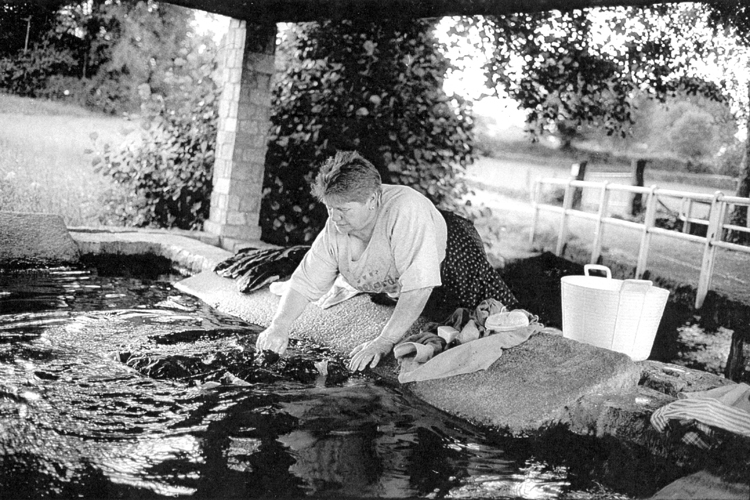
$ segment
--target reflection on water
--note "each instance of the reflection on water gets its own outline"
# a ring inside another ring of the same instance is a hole
[[[62,270],[44,275],[0,275],[0,478],[0,498],[162,498],[188,496],[200,498],[301,497],[305,495],[355,497],[587,498],[589,489],[601,492],[582,466],[543,456],[527,444],[493,437],[414,400],[397,390],[363,377],[349,377],[341,360],[323,350],[299,343],[293,345],[288,356],[274,364],[255,358],[252,347],[258,328],[221,315],[191,297],[180,295],[166,282],[102,277],[94,273]],[[328,361],[329,375],[321,375],[314,365],[321,360]]]

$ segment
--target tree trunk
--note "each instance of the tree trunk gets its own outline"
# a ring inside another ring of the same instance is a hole
[[[750,197],[750,111],[747,120],[748,122],[746,136],[745,150],[738,180],[736,196],[741,197]],[[747,227],[748,219],[747,215],[748,207],[742,206],[735,206],[731,212],[730,221],[731,225],[743,226]],[[737,243],[746,243],[750,242],[750,237],[747,233],[743,233],[738,231],[731,231],[727,236],[727,240]],[[750,80],[747,91],[750,97]]]
[[[587,165],[587,161],[582,161],[572,166],[572,177],[576,180],[582,181],[585,180],[586,171]],[[573,209],[580,209],[581,205],[582,197],[582,188],[578,187],[574,187],[572,195],[572,205],[571,205]]]
[[[644,174],[647,160],[641,159],[637,159],[631,161],[631,167],[633,175],[632,180],[632,186],[644,187]],[[642,197],[642,193],[633,193],[631,200],[631,216],[637,216],[642,213],[643,209]]]

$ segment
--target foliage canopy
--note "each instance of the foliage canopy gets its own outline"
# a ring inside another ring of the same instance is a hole
[[[456,209],[460,199],[468,190],[458,174],[473,160],[472,120],[468,104],[459,97],[446,95],[441,86],[449,64],[433,34],[433,25],[430,21],[413,20],[384,23],[331,21],[298,25],[288,39],[294,56],[274,91],[271,134],[267,159],[261,215],[263,239],[277,244],[310,241],[324,224],[326,213],[309,192],[309,184],[322,161],[337,150],[357,150],[373,162],[385,182],[412,186],[443,207]]]

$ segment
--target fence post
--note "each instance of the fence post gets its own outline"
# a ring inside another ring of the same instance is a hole
[[[582,181],[585,179],[585,175],[587,166],[587,161],[582,161],[578,163],[574,163],[571,167],[571,179],[576,180]],[[571,208],[576,209],[580,209],[582,197],[583,188],[575,188],[573,191],[573,197],[572,201]]]
[[[717,191],[714,196],[711,205],[708,225],[701,268],[696,296],[695,309],[701,309],[711,283],[715,260],[716,248],[714,242],[717,238],[721,240],[723,221],[724,207],[725,203],[722,199],[724,195],[722,191]]]
[[[631,165],[633,172],[632,185],[640,187],[644,187],[644,173],[647,161],[648,160],[639,159],[633,160]],[[642,203],[642,193],[634,193],[631,202],[631,215],[635,216],[640,214],[643,210]]]
[[[608,214],[608,205],[610,192],[608,188],[610,182],[604,182],[600,195],[599,206],[592,249],[591,261],[592,265],[597,263],[601,254],[601,250],[602,244],[604,227],[603,220]]]
[[[567,220],[569,216],[568,212],[571,208],[572,202],[572,179],[569,179],[566,185],[563,203],[561,221],[558,236],[556,251],[556,256],[562,256],[567,236]]]
[[[657,186],[653,185],[648,194],[647,204],[643,230],[641,240],[635,278],[641,280],[646,270],[651,237],[650,229],[655,226],[657,199],[656,193]]]

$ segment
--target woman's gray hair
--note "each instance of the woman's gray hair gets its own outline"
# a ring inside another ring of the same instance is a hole
[[[324,202],[333,198],[346,202],[355,202],[364,203],[373,193],[380,192],[382,185],[381,177],[374,165],[355,151],[340,151],[324,162],[312,185],[312,193],[319,201]]]

